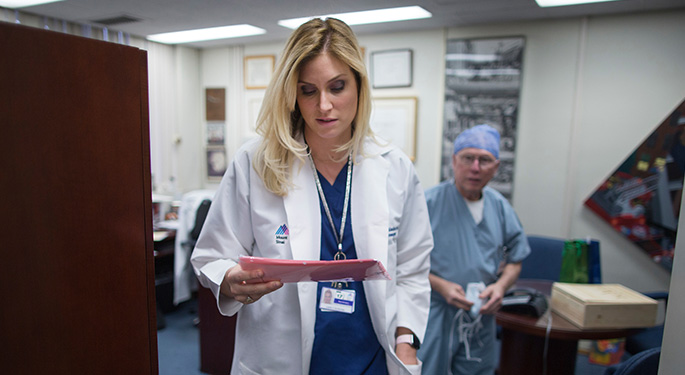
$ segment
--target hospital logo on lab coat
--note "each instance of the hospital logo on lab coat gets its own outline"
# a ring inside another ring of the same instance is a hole
[[[289,230],[286,224],[282,224],[277,230],[275,234],[276,244],[284,244],[285,242],[288,238],[289,234]]]

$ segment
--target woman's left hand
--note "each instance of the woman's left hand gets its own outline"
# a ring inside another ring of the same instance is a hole
[[[265,282],[261,281],[264,274],[262,270],[245,271],[239,264],[230,268],[225,274],[220,287],[221,293],[244,304],[250,304],[255,302],[260,299],[263,295],[273,292],[283,286],[283,282],[275,281]]]

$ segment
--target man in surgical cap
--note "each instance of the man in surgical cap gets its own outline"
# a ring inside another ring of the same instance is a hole
[[[429,277],[432,289],[430,312],[426,334],[418,354],[423,363],[423,374],[494,374],[497,361],[495,319],[494,314],[500,307],[505,291],[515,283],[521,270],[521,262],[530,252],[528,241],[517,216],[510,204],[501,194],[487,186],[499,167],[499,132],[484,123],[465,130],[455,139],[452,160],[454,180],[447,180],[427,190],[426,197],[434,240],[434,248],[431,254],[431,273]]]

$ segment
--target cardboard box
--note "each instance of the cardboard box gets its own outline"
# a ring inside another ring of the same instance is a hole
[[[637,328],[654,326],[656,322],[658,305],[657,301],[620,284],[580,284],[555,282],[552,287],[551,300],[551,307],[553,311],[562,316],[580,328]]]

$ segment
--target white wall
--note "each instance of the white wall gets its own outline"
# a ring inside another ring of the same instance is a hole
[[[386,35],[359,36],[360,45],[365,49],[367,62],[374,51],[409,48],[413,50],[413,86],[408,88],[382,89],[371,90],[373,97],[418,97],[417,145],[416,168],[422,181],[437,181],[439,177],[439,169],[434,167],[439,164],[439,150],[434,147],[435,138],[440,136],[441,127],[435,125],[441,123],[442,114],[444,78],[439,72],[444,71],[444,33],[441,29],[421,32]],[[253,133],[254,114],[249,111],[255,100],[261,102],[265,90],[243,89],[242,76],[242,58],[230,62],[229,53],[236,53],[236,47],[228,48],[204,50],[202,54],[203,87],[226,87],[233,92],[227,96],[229,103],[236,102],[241,103],[239,110],[240,118],[236,118],[236,126],[228,131],[234,141],[227,142],[228,155],[231,159],[238,146]],[[244,46],[243,57],[248,56],[273,55],[278,59],[284,46],[285,42]],[[231,81],[226,78],[230,71],[239,72],[237,80]]]
[[[362,35],[358,37],[360,45],[365,48],[368,69],[371,56],[376,51],[403,49],[411,48],[413,57],[413,69],[412,86],[407,88],[377,89],[372,89],[372,97],[384,98],[389,97],[416,97],[418,101],[416,139],[416,157],[414,162],[420,179],[426,187],[431,185],[439,180],[440,146],[444,99],[444,68],[445,34],[443,30],[433,30],[420,32],[374,35]]]
[[[654,263],[650,263],[644,252],[612,230],[596,216],[579,205],[608,175],[615,168],[666,118],[685,97],[685,12],[674,12],[628,17],[615,17],[589,22],[587,50],[581,82],[579,110],[576,128],[576,169],[571,171],[576,187],[572,209],[568,214],[572,219],[571,234],[578,236],[588,235],[599,239],[605,244],[602,258],[606,279],[617,280],[639,290],[667,289],[670,275]]]
[[[449,39],[513,36],[525,36],[521,95],[520,100],[513,197],[513,203],[528,233],[561,237],[568,237],[563,213],[565,209],[564,197],[567,193],[567,170],[571,146],[569,142],[574,110],[573,105],[579,42],[579,19],[561,21],[497,25],[452,29],[448,33]]]
[[[474,38],[512,36],[524,36],[526,40],[524,57],[513,203],[528,233],[569,238],[595,237],[601,244],[603,277],[605,282],[618,282],[640,291],[669,289],[670,273],[651,262],[645,253],[616,232],[582,204],[599,185],[685,97],[685,11],[629,15],[501,24],[379,35],[357,35],[368,59],[374,51],[407,48],[413,49],[413,85],[409,88],[373,90],[374,97],[393,97],[414,96],[418,98],[417,149],[416,168],[424,187],[439,183],[440,144],[444,90],[444,51],[446,38]],[[261,99],[264,90],[244,90],[242,83],[242,57],[269,54],[279,56],[283,43],[205,50],[201,51],[202,87],[227,87],[228,114],[227,149],[230,158],[244,138],[251,133],[247,109],[253,101]],[[238,108],[231,108],[232,103],[240,103]]]
[[[203,101],[199,83],[199,50],[177,46],[171,46],[154,43],[145,43],[144,48],[148,49],[148,61],[151,152],[151,167],[153,175],[153,187],[156,192],[179,198],[182,193],[202,187],[202,170],[198,165],[204,165],[204,157],[200,150],[202,133],[199,121],[201,104]]]
[[[601,241],[603,281],[621,283],[639,291],[671,289],[661,373],[675,373],[685,365],[685,359],[678,353],[685,326],[679,319],[685,309],[683,278],[685,263],[677,255],[672,275],[650,261],[646,254],[583,206],[583,202],[596,188],[653,130],[685,97],[685,10],[618,16],[475,26],[409,33],[357,36],[368,56],[378,50],[409,48],[414,51],[414,80],[411,88],[375,90],[373,96],[417,96],[419,105],[417,131],[417,170],[424,187],[438,183],[444,88],[444,51],[446,38],[477,38],[523,35],[526,39],[521,96],[513,203],[528,233],[569,238],[591,237]],[[159,192],[180,194],[194,189],[216,187],[205,180],[205,137],[204,88],[224,86],[227,90],[227,153],[230,158],[242,141],[251,134],[250,104],[261,99],[264,90],[245,90],[242,81],[243,56],[272,54],[278,57],[283,43],[242,46],[202,50],[165,46],[132,40],[132,44],[148,50],[150,83],[151,160]],[[676,253],[681,254],[685,245],[682,234],[678,239]],[[42,28],[39,20],[27,17],[25,24]],[[685,233],[685,220],[679,223],[680,234]]]
[[[197,150],[203,145],[201,126],[198,120],[201,116],[204,102],[204,93],[199,85],[200,77],[200,54],[198,50],[181,47],[177,47],[175,56],[176,66],[181,67],[175,71],[175,79],[178,87],[173,91],[176,110],[178,116],[173,131],[165,138],[177,152],[167,157],[173,163],[175,171],[172,190],[177,197],[183,192],[199,189],[203,186],[201,182],[204,175],[203,169],[198,167],[205,164],[205,156]]]
[[[669,273],[650,261],[645,253],[612,229],[601,219],[584,207],[583,202],[685,97],[685,13],[681,11],[595,18],[493,25],[450,29],[448,38],[524,35],[526,39],[514,192],[514,205],[528,233],[573,238],[593,237],[601,242],[603,278],[605,282],[618,282],[641,291],[668,289]]]

